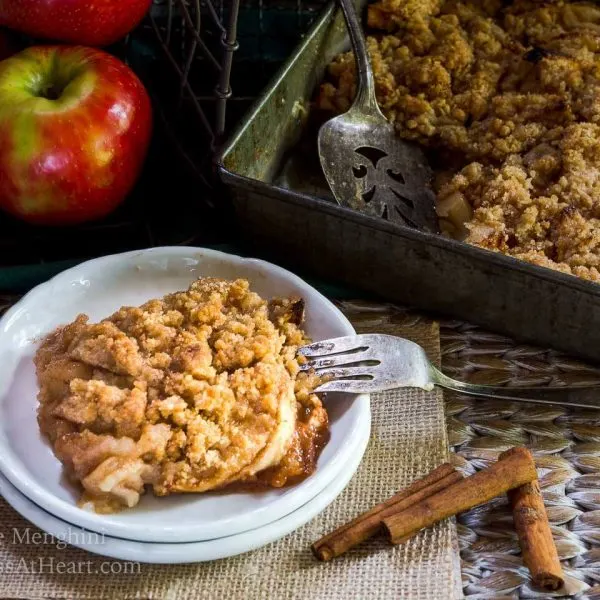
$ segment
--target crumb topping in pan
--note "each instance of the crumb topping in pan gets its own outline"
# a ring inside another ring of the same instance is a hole
[[[523,0],[504,2],[497,0],[381,0],[368,7],[368,47],[375,71],[377,94],[382,110],[395,125],[400,136],[429,148],[438,172],[435,185],[438,198],[438,211],[444,232],[472,244],[587,279],[600,281],[600,143],[600,6],[590,2]],[[355,93],[355,64],[350,52],[337,57],[329,67],[328,81],[321,86],[316,105],[327,111],[346,111]]]

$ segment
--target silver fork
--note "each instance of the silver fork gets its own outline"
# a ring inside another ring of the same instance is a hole
[[[313,369],[328,380],[315,389],[319,392],[373,393],[403,387],[414,387],[430,390],[437,386],[465,394],[498,399],[600,409],[600,386],[588,387],[520,388],[477,385],[457,381],[445,375],[430,363],[423,348],[410,340],[383,334],[365,334],[336,338],[318,342],[300,348],[298,352],[308,359],[302,370]]]

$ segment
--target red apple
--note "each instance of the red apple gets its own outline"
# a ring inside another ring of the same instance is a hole
[[[0,0],[0,25],[37,37],[92,46],[103,46],[113,43],[126,35],[139,23],[150,7],[152,0]]]
[[[46,224],[80,223],[107,215],[124,199],[138,177],[146,153],[151,132],[151,104],[145,88],[129,67],[116,58],[100,50],[78,46],[36,46],[0,62],[0,208],[31,223]]]

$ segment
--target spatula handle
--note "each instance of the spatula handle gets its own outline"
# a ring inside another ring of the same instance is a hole
[[[353,0],[339,0],[349,32],[350,39],[354,53],[357,66],[358,76],[358,87],[354,104],[364,107],[370,107],[378,109],[375,93],[374,77],[360,20]]]

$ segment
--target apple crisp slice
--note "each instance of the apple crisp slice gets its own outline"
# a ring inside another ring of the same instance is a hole
[[[100,323],[90,324],[85,314],[49,335],[36,353],[36,366],[40,389],[38,419],[42,432],[47,435],[71,479],[84,487],[80,505],[105,513],[136,505],[148,485],[158,496],[179,492],[202,492],[239,482],[278,487],[310,475],[328,435],[327,413],[312,390],[318,380],[300,371],[296,349],[308,341],[300,327],[303,317],[303,302],[295,299],[276,299],[269,303],[250,290],[247,280],[227,281],[205,277],[193,283],[187,291],[174,293],[137,307],[124,307]]]

